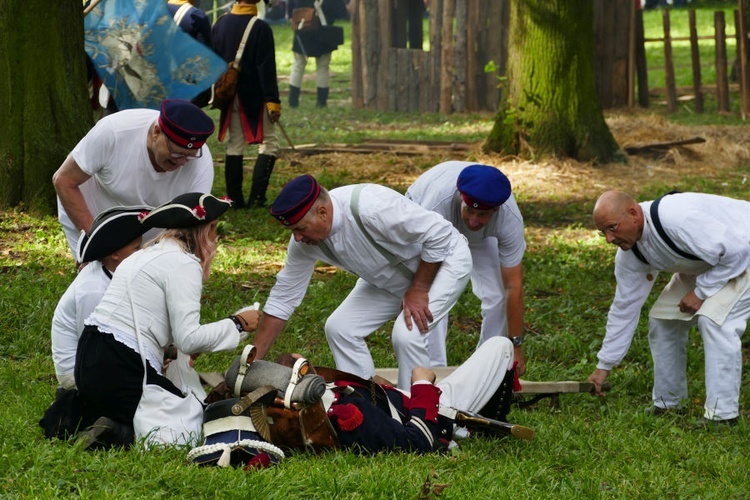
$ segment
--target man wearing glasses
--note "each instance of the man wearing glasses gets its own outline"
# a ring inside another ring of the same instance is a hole
[[[157,206],[185,192],[210,192],[213,184],[214,172],[212,156],[204,141],[214,132],[214,122],[198,107],[185,100],[174,99],[162,101],[161,110],[141,109],[124,110],[101,119],[75,147],[52,177],[58,199],[58,217],[63,227],[72,253],[76,255],[80,231],[89,231],[94,215],[114,206]],[[153,234],[147,233],[143,240],[149,239]]]
[[[594,223],[608,242],[619,247],[615,260],[616,293],[609,312],[603,345],[598,354],[597,368],[588,379],[596,385],[596,395],[603,396],[601,386],[614,366],[622,361],[633,338],[643,306],[659,271],[675,273],[649,312],[649,341],[654,364],[653,407],[648,411],[657,415],[681,410],[688,397],[686,372],[688,333],[696,325],[704,343],[706,398],[701,426],[732,425],[738,421],[742,358],[741,339],[750,316],[750,203],[726,197],[696,193],[671,193],[653,201],[638,203],[625,193],[618,191],[607,191],[596,202],[593,214]]]

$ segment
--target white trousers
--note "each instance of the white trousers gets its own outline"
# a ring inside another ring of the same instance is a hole
[[[488,339],[496,336],[507,337],[508,331],[505,298],[505,291],[501,273],[501,265],[498,253],[497,238],[491,237],[470,244],[473,266],[471,274],[471,281],[473,294],[480,299],[482,322],[478,347]],[[433,329],[429,342],[430,366],[447,366],[447,358],[446,343],[449,317],[445,316]]]
[[[327,320],[325,327],[326,337],[338,369],[366,378],[375,376],[375,366],[365,339],[373,332],[395,317],[391,338],[399,369],[397,387],[409,387],[412,369],[418,366],[429,367],[428,339],[432,333],[432,329],[453,307],[467,284],[471,268],[471,256],[467,246],[457,244],[452,255],[442,263],[429,291],[429,309],[434,317],[427,334],[420,333],[415,323],[409,331],[406,326],[402,309],[402,298],[359,279],[350,293]]]
[[[316,87],[321,88],[328,88],[330,85],[330,66],[331,54],[330,52],[315,58],[316,64]],[[291,86],[301,87],[304,73],[307,63],[307,57],[297,52],[293,52],[293,64],[289,82]]]
[[[233,102],[226,144],[226,154],[230,156],[243,156],[247,144],[242,127],[239,101],[239,97],[235,97]],[[279,140],[275,123],[271,122],[267,112],[263,112],[263,140],[258,147],[258,154],[266,154],[274,157],[278,156],[279,144]]]
[[[671,408],[679,406],[688,396],[686,370],[688,333],[692,326],[697,325],[704,344],[706,397],[704,407],[704,417],[710,419],[729,419],[739,416],[739,398],[742,368],[742,352],[741,339],[750,316],[750,293],[746,293],[735,305],[721,326],[704,316],[697,316],[688,321],[649,318],[649,339],[654,365],[654,377],[653,400],[655,406],[663,408]]]
[[[477,348],[473,354],[452,373],[436,384],[442,391],[440,398],[440,404],[462,410],[476,412],[483,408],[497,390],[513,363],[513,344],[507,337],[494,337],[489,339]]]

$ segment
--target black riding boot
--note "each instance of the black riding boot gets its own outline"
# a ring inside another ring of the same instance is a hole
[[[289,106],[293,108],[298,107],[299,103],[299,99],[301,88],[296,86],[290,85],[289,98]]]
[[[516,370],[512,369],[507,371],[505,377],[496,391],[490,399],[482,409],[477,412],[485,417],[505,422],[510,409],[513,390],[513,384]]]
[[[276,159],[273,155],[259,154],[254,167],[251,190],[248,202],[249,207],[261,207],[265,205],[266,201],[266,193],[267,189]]]
[[[317,107],[327,107],[327,101],[329,93],[329,88],[325,87],[326,88],[318,87],[317,90]]]
[[[243,208],[245,204],[242,192],[242,186],[244,174],[243,169],[243,157],[239,155],[227,155],[225,163],[225,177],[227,196],[232,200],[233,208]]]

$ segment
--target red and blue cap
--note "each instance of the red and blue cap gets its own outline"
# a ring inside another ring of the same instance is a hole
[[[511,185],[508,178],[496,168],[488,165],[475,164],[466,167],[460,173],[457,180],[457,188],[466,204],[471,207],[480,210],[489,210],[497,208],[507,201],[511,194]]]
[[[169,99],[162,102],[158,122],[161,129],[170,140],[179,146],[186,149],[200,149],[205,143],[207,139],[215,130],[214,122],[205,112],[195,105],[188,101],[180,99]]]
[[[282,189],[270,208],[270,213],[281,223],[286,226],[295,224],[301,220],[310,210],[320,194],[321,187],[314,177],[309,174],[304,174],[289,181]]]

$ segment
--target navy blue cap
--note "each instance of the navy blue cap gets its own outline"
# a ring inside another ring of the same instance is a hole
[[[162,102],[158,122],[161,129],[170,140],[182,148],[191,149],[200,149],[204,144],[209,136],[213,133],[215,128],[213,120],[200,108],[188,101],[180,99],[169,99]]]
[[[278,221],[287,226],[295,224],[305,216],[317,199],[320,193],[321,189],[320,185],[312,175],[308,174],[304,174],[289,181],[282,189],[270,208],[270,212]]]
[[[158,228],[187,228],[209,223],[219,217],[231,207],[231,200],[225,197],[219,198],[207,193],[192,192],[180,195],[169,201],[155,208],[142,219],[142,223],[147,229]]]
[[[511,185],[509,179],[495,167],[478,164],[474,164],[463,169],[458,176],[457,187],[467,205],[473,208],[481,210],[490,210],[502,205],[511,196]]]

